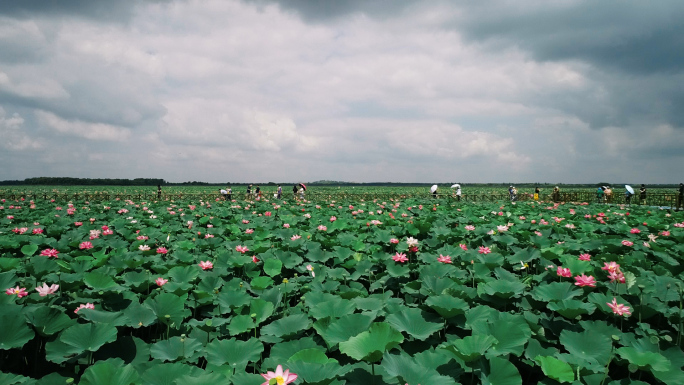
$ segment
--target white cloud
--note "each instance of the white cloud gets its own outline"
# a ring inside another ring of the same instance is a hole
[[[52,113],[44,111],[35,111],[36,117],[40,123],[60,133],[84,138],[92,140],[103,141],[123,141],[127,139],[131,136],[130,130],[126,128],[100,123],[91,123],[78,120],[69,120],[63,119]]]
[[[9,150],[16,151],[41,149],[42,145],[40,140],[34,139],[25,134],[24,125],[25,120],[17,113],[15,113],[8,117],[4,109],[0,105],[0,139],[0,145]]]

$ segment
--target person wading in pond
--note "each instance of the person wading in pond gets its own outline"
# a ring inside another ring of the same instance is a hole
[[[684,205],[684,183],[680,183],[679,186],[679,190],[677,207],[677,211],[679,211]]]
[[[252,186],[250,183],[247,188],[246,195],[246,199],[249,200],[251,199],[252,190]]]
[[[597,202],[598,203],[602,203],[604,199],[604,196],[605,192],[603,187],[599,186],[596,192]]]
[[[282,197],[282,187],[279,185],[278,184],[277,191],[277,199],[281,199]]]
[[[612,203],[613,192],[610,186],[605,186],[605,192],[604,190],[606,202],[610,204],[611,203]]]
[[[293,194],[293,196],[295,200],[297,199],[297,195],[298,189],[296,184],[294,185],[293,186],[293,190],[292,188]]]
[[[552,198],[554,202],[559,202],[560,200],[560,190],[558,186],[555,186],[552,193]]]
[[[538,201],[540,196],[540,190],[538,186],[536,186],[534,191],[534,195],[533,197],[535,201]]]

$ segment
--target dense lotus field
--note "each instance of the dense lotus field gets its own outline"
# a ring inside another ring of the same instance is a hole
[[[543,203],[436,205],[437,200],[408,199],[403,201],[330,202],[222,202],[97,202],[4,201],[0,202],[0,337],[0,384],[237,384],[403,384],[418,385],[491,384],[684,384],[682,340],[683,305],[684,215],[646,207]]]

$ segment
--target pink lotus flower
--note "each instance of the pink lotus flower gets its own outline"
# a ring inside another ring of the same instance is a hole
[[[74,225],[78,227],[83,225],[83,223],[81,222],[75,222]]]
[[[138,240],[148,240],[149,238],[149,237],[144,235],[140,235],[135,238]]]
[[[243,219],[242,222],[244,224],[249,224],[249,221],[245,219]]]
[[[620,265],[613,261],[609,263],[608,262],[604,262],[604,267],[601,268],[601,269],[609,272],[613,272],[620,271]]]
[[[509,227],[508,226],[500,225],[496,227],[499,232],[504,232],[508,231]]]
[[[245,232],[247,234],[251,234],[255,231],[252,229],[246,229]]]
[[[301,238],[301,236],[299,235],[293,235],[290,239],[293,241],[295,241]]]
[[[213,263],[210,261],[200,261],[200,263],[198,264],[202,269],[203,270],[208,270],[213,269]]]
[[[467,251],[468,249],[468,247],[464,244],[459,244],[459,246],[462,250]]]
[[[280,385],[286,385],[294,382],[298,378],[297,374],[289,372],[289,369],[283,372],[282,366],[278,365],[275,372],[269,371],[265,374],[260,374],[266,381],[262,385],[270,385],[271,380],[275,379],[275,384]]]
[[[270,217],[272,214],[270,211],[268,211],[264,213],[264,216]]]
[[[158,277],[155,281],[156,284],[161,287],[162,286],[168,282],[168,279],[165,279],[161,277]]]
[[[141,251],[149,251],[151,249],[150,246],[146,245],[141,245],[137,248]]]
[[[626,240],[621,241],[622,245],[630,247],[633,246],[633,242]]]
[[[526,217],[524,216],[519,216],[519,219],[522,220],[526,220]]]
[[[543,234],[539,231],[535,231],[535,234],[538,236],[542,236]]]
[[[605,303],[613,310],[614,314],[621,315],[619,316],[626,315],[631,315],[630,308],[631,307],[626,306],[623,304],[618,304],[616,299],[615,297],[611,303]]]
[[[670,236],[671,232],[670,234],[670,231],[664,230],[666,231],[661,231],[659,234],[662,236]]]
[[[579,260],[586,261],[590,261],[591,259],[591,255],[586,253],[582,254],[580,254],[579,259]]]
[[[290,224],[288,223],[286,223],[282,225],[284,226],[282,227],[286,228],[290,228]]]
[[[331,216],[330,218],[330,222],[333,222],[337,220],[338,219],[334,216]]]
[[[489,247],[481,246],[478,248],[478,252],[481,254],[487,254],[491,253],[491,249]]]
[[[621,271],[617,270],[619,271],[610,272],[609,274],[609,278],[611,282],[615,282],[616,281],[620,283],[625,283],[626,281],[624,274]]]
[[[49,295],[49,294],[53,294],[58,290],[59,286],[60,285],[54,284],[48,287],[46,283],[42,283],[44,284],[41,286],[36,287],[35,290],[39,292],[39,296],[43,297]]]
[[[310,271],[312,277],[315,278],[314,267],[311,265],[307,265],[306,268],[309,272]]]
[[[323,231],[327,231],[327,227],[323,225],[319,225],[318,228],[318,230]]]
[[[463,228],[468,231],[472,231],[475,230],[475,226],[471,225],[467,225]]]
[[[59,251],[53,248],[54,249],[46,249],[42,250],[40,255],[49,257],[58,258]]]
[[[637,228],[632,228],[630,231],[631,234],[639,234],[641,231]]]
[[[239,245],[235,247],[236,251],[243,253],[243,254],[250,250],[245,246],[244,246]]]
[[[580,275],[574,277],[575,281],[575,285],[582,287],[587,286],[592,287],[596,287],[596,282],[594,277],[592,276],[587,276],[584,274]]]
[[[408,259],[406,256],[406,254],[397,252],[396,254],[392,256],[392,259],[396,262],[404,263],[409,260]]]
[[[37,235],[37,234],[41,234],[45,231],[41,228],[35,228],[32,230],[32,234]]]
[[[446,263],[451,264],[452,262],[450,255],[444,256],[440,254],[440,255],[438,258],[438,262]]]
[[[390,244],[398,244],[399,242],[399,240],[395,238],[390,239]]]
[[[93,246],[91,242],[85,241],[87,242],[83,242],[79,245],[79,249],[89,249],[93,248]]]
[[[25,288],[21,288],[18,286],[14,287],[16,288],[10,288],[6,289],[6,294],[9,295],[15,295],[15,294],[20,298],[21,298],[28,295],[28,294]]]
[[[156,249],[156,253],[159,254],[167,254],[168,252],[168,250],[164,247],[159,247]]]
[[[82,304],[77,308],[74,311],[74,313],[78,313],[80,310],[85,309],[94,309],[94,304],[90,303],[85,303],[87,304]]]
[[[570,277],[572,276],[571,272],[569,268],[564,268],[559,266],[557,269],[557,275],[563,277]]]

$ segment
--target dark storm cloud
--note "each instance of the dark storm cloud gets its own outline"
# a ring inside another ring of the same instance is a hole
[[[330,0],[242,0],[247,3],[254,4],[279,4],[282,10],[293,11],[300,15],[304,20],[312,22],[322,22],[358,13],[364,14],[372,17],[383,18],[400,14],[407,6],[417,3],[417,0],[388,0],[384,1],[370,0],[344,0],[346,1]]]
[[[30,18],[35,16],[64,17],[80,16],[81,17],[115,22],[128,20],[133,14],[135,6],[142,2],[134,0],[68,0],[64,1],[58,0],[21,0],[19,1],[0,1],[0,16],[4,15],[19,18]],[[172,0],[147,0],[145,2],[168,2]]]
[[[675,0],[657,2],[591,1],[576,2],[571,5],[560,5],[552,3],[526,8],[515,3],[512,7],[500,6],[477,6],[458,25],[467,38],[480,41],[500,42],[519,46],[533,53],[537,60],[558,60],[579,59],[603,67],[640,74],[650,74],[664,71],[681,72],[684,68],[684,25],[681,21],[684,16],[684,2]]]
[[[674,0],[654,3],[613,1],[596,2],[588,1],[569,3],[546,3],[529,6],[516,2],[507,7],[501,4],[479,3],[467,11],[468,17],[459,21],[457,27],[468,41],[482,44],[492,49],[521,48],[538,61],[565,62],[577,62],[590,65],[583,73],[596,85],[594,94],[581,93],[569,94],[536,102],[575,114],[594,127],[631,125],[647,121],[657,124],[670,124],[676,127],[684,127],[684,112],[678,105],[684,98],[684,89],[678,86],[684,72],[684,2]]]

